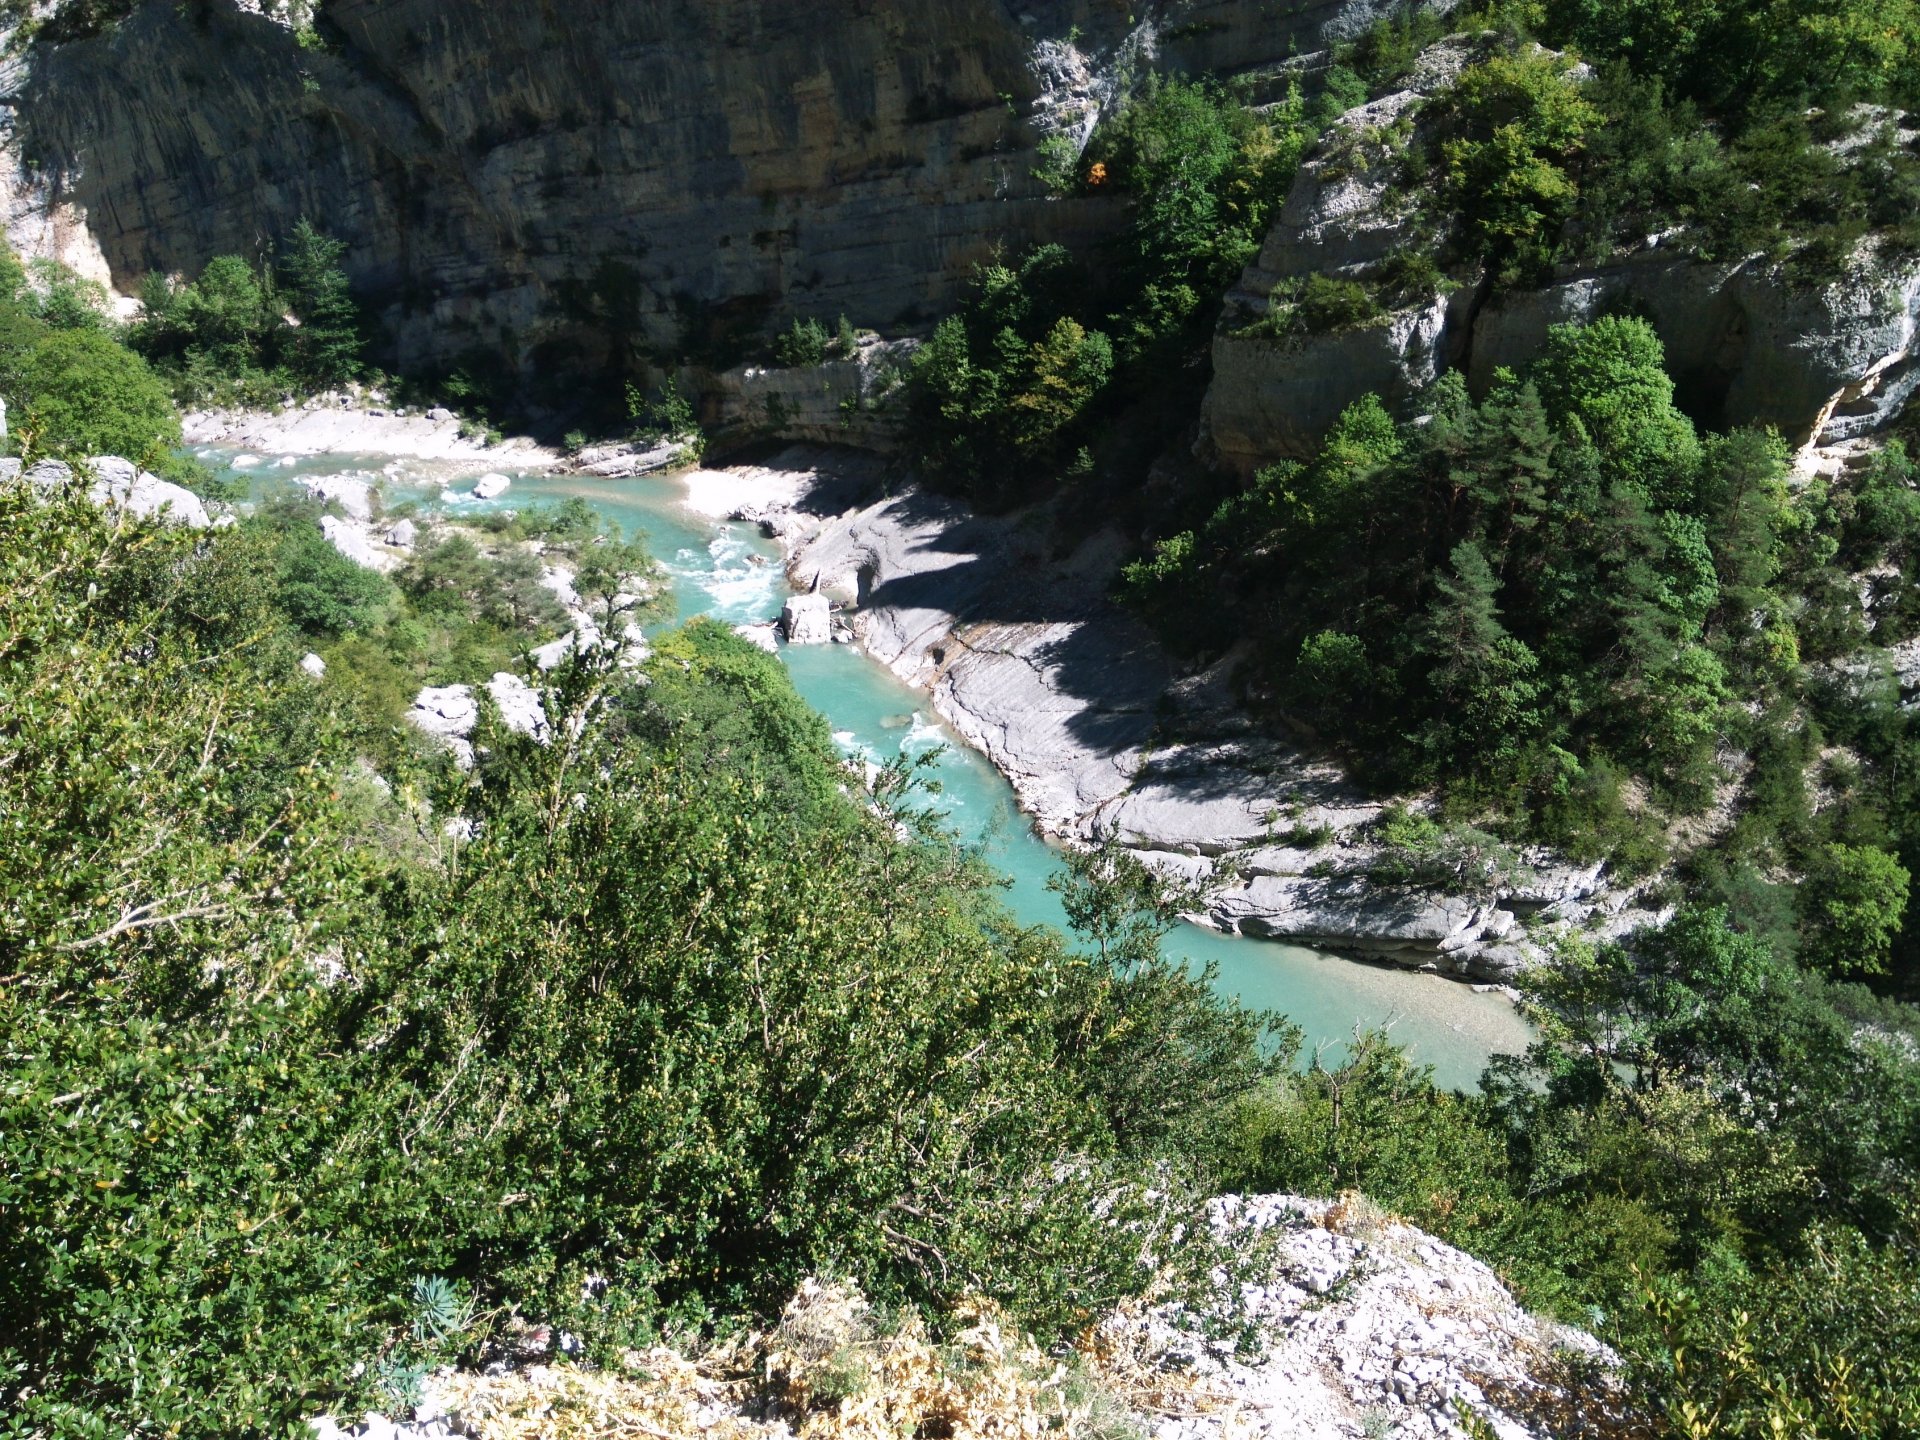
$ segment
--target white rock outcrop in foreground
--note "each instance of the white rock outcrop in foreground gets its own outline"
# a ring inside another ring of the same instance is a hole
[[[1502,1440],[1548,1440],[1581,1423],[1596,1433],[1623,1417],[1616,1358],[1589,1335],[1530,1316],[1485,1265],[1413,1228],[1385,1218],[1358,1196],[1334,1201],[1265,1196],[1215,1201],[1214,1222],[1233,1244],[1254,1247],[1239,1290],[1217,1296],[1221,1319],[1249,1325],[1255,1344],[1243,1355],[1175,1307],[1111,1315],[1083,1350],[1083,1368],[1127,1422],[1157,1440],[1357,1440],[1385,1434],[1401,1440],[1454,1440],[1465,1435],[1460,1407]],[[313,1422],[317,1440],[439,1440],[451,1434],[493,1433],[511,1417],[547,1416],[560,1395],[570,1422],[592,1416],[594,1434],[755,1440],[792,1440],[796,1416],[783,1413],[773,1364],[735,1367],[732,1381],[663,1349],[644,1356],[644,1378],[597,1385],[594,1376],[553,1369],[573,1338],[537,1326],[517,1354],[481,1375],[440,1372],[411,1422],[372,1415],[349,1429],[328,1418]],[[990,1376],[974,1391],[964,1369],[914,1391],[965,1416],[963,1434],[1040,1434],[1014,1387],[996,1388]],[[804,1281],[768,1347],[788,1332],[804,1335],[823,1353],[842,1336],[854,1339],[864,1302],[842,1289]],[[976,1375],[1017,1348],[1017,1337],[990,1323],[959,1342]]]
[[[96,456],[84,462],[83,474],[88,477],[87,499],[99,507],[121,510],[142,519],[161,518],[197,529],[205,529],[214,523],[200,498],[187,489],[142,470],[119,456]],[[74,478],[73,468],[59,460],[41,460],[24,469],[19,458],[0,459],[0,482],[22,477],[43,494],[68,485]]]
[[[1613,1408],[1619,1400],[1604,1377],[1596,1393],[1571,1398],[1564,1391],[1571,1370],[1605,1371],[1618,1362],[1592,1336],[1528,1315],[1486,1265],[1412,1227],[1383,1217],[1359,1197],[1335,1201],[1265,1196],[1215,1202],[1218,1224],[1264,1232],[1275,1244],[1277,1264],[1268,1280],[1248,1285],[1239,1300],[1268,1343],[1264,1356],[1243,1362],[1185,1330],[1176,1313],[1119,1323],[1168,1367],[1193,1374],[1195,1390],[1220,1402],[1213,1415],[1147,1417],[1157,1440],[1345,1440],[1381,1432],[1406,1440],[1439,1440],[1462,1435],[1456,1404],[1465,1404],[1503,1440],[1543,1440],[1559,1432],[1550,1419],[1559,1407]]]

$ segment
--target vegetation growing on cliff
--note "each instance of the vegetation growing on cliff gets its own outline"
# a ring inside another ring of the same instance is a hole
[[[1431,101],[1421,117],[1430,143],[1410,153],[1404,183],[1432,239],[1444,242],[1455,265],[1484,265],[1503,283],[1526,283],[1559,263],[1588,263],[1646,245],[1649,236],[1668,231],[1662,245],[1719,261],[1764,254],[1808,281],[1831,277],[1870,231],[1908,250],[1919,245],[1920,165],[1889,109],[1920,105],[1920,13],[1909,0],[1789,0],[1760,4],[1697,0],[1548,0],[1482,6],[1444,16],[1420,6],[1382,25],[1345,51],[1344,61],[1376,95],[1394,89],[1425,45],[1455,31],[1487,26],[1495,45]],[[1536,40],[1586,62],[1585,78],[1535,48]]]
[[[1110,428],[1117,417],[1157,438],[1185,423],[1206,376],[1201,363],[1223,291],[1258,246],[1273,207],[1284,194],[1313,131],[1300,100],[1257,115],[1211,83],[1153,80],[1095,135],[1080,166],[1077,188],[1118,192],[1129,196],[1133,217],[1100,266],[1101,279],[1057,245],[981,268],[968,303],[941,323],[915,359],[908,395],[919,464],[932,477],[990,507],[1041,492],[1052,479],[1090,467],[1096,419]]]
[[[1421,424],[1397,425],[1371,398],[1350,409],[1313,463],[1278,465],[1126,572],[1127,591],[1175,643],[1213,653],[1235,639],[1253,644],[1245,681],[1258,702],[1337,738],[1364,772],[1387,786],[1441,785],[1450,814],[1636,872],[1668,860],[1670,818],[1710,814],[1714,841],[1690,854],[1690,879],[1785,954],[1800,949],[1838,973],[1914,972],[1910,941],[1895,944],[1920,850],[1907,778],[1915,740],[1885,672],[1884,649],[1920,634],[1911,558],[1920,544],[1920,479],[1898,445],[1848,480],[1790,490],[1782,445],[1759,431],[1704,436],[1675,408],[1658,338],[1642,320],[1616,318],[1553,331],[1541,359],[1524,374],[1502,374],[1477,404],[1455,376],[1434,387]],[[1796,900],[1787,876],[1823,876]]]
[[[278,253],[256,264],[240,256],[221,256],[209,261],[196,281],[149,274],[142,288],[140,314],[127,331],[127,342],[169,379],[182,403],[272,405],[288,395],[308,394],[348,382],[362,373],[363,327],[341,263],[346,248],[303,218],[285,239]]]

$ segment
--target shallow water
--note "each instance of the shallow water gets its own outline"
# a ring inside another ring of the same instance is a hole
[[[1215,965],[1219,988],[1253,1007],[1282,1011],[1304,1028],[1308,1050],[1325,1045],[1331,1062],[1358,1026],[1385,1026],[1446,1084],[1470,1088],[1490,1054],[1522,1048],[1529,1032],[1505,1000],[1432,975],[1338,958],[1295,946],[1239,938],[1184,924],[1167,941],[1167,949],[1196,965]],[[470,490],[473,470],[369,456],[332,456],[292,461],[266,456],[240,470],[260,488],[315,475],[349,473],[382,480],[389,504],[407,499],[454,516],[582,497],[631,536],[640,533],[673,577],[681,619],[704,613],[737,624],[776,616],[786,591],[777,546],[744,523],[716,523],[686,509],[682,485],[671,476],[608,481],[576,476],[513,476],[512,489],[494,501],[440,502],[443,483],[460,495]],[[987,762],[945,730],[923,698],[848,645],[782,648],[782,656],[799,692],[827,719],[842,752],[877,760],[944,747],[931,770],[941,789],[930,803],[964,841],[973,844],[1006,879],[1004,902],[1021,923],[1065,926],[1058,899],[1045,885],[1060,863],[1017,808],[1011,788]],[[198,451],[212,465],[231,462],[232,452]]]

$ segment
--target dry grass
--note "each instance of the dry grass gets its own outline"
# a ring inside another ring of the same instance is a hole
[[[1219,1413],[1219,1401],[1182,1389],[1180,1377],[1159,1372],[1136,1326],[1104,1331],[1071,1353],[1050,1356],[983,1306],[950,1342],[936,1342],[916,1315],[897,1320],[880,1315],[850,1288],[808,1282],[769,1332],[746,1334],[692,1358],[664,1348],[628,1354],[620,1373],[548,1365],[500,1376],[459,1375],[442,1382],[435,1398],[481,1440],[772,1440],[1126,1440],[1143,1434],[1135,1409],[1166,1413]]]

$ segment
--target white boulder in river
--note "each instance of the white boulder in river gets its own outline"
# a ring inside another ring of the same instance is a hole
[[[504,493],[511,485],[509,477],[496,473],[489,473],[480,477],[475,483],[472,492],[475,498],[482,500],[490,500]]]
[[[372,519],[372,487],[368,482],[344,475],[315,476],[305,481],[305,489],[312,498],[325,502],[336,503],[348,517],[366,523]]]
[[[803,645],[830,643],[832,636],[830,605],[826,595],[817,592],[790,596],[783,605],[780,626],[789,644]]]

